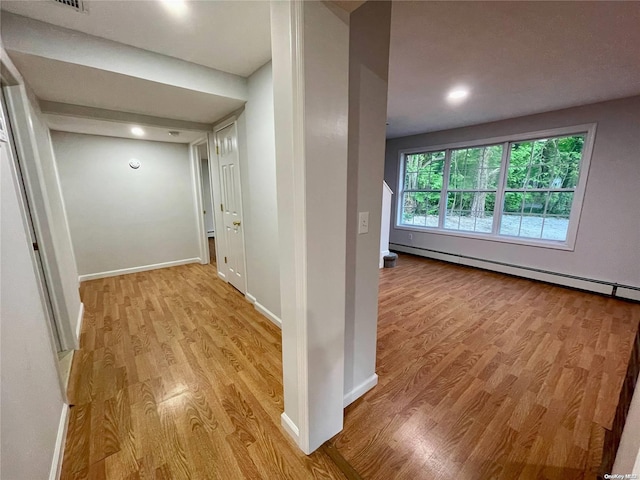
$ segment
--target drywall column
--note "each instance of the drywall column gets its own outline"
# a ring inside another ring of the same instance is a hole
[[[309,453],[342,429],[343,415],[345,297],[345,263],[348,113],[348,56],[349,30],[347,13],[328,2],[272,1],[271,18],[276,144],[276,173],[280,250],[284,399],[283,425],[305,453]]]
[[[55,478],[63,442],[68,409],[63,400],[56,366],[57,360],[43,304],[32,247],[32,240],[26,219],[27,211],[22,199],[19,185],[20,181],[9,143],[0,141],[0,315],[0,377],[1,381],[0,402],[1,407],[0,422],[2,426],[0,433],[0,479],[25,480]]]
[[[348,198],[346,293],[345,370],[345,407],[377,384],[375,369],[378,301],[378,286],[382,205],[382,189],[384,172],[391,2],[387,1],[372,1],[366,3],[351,14],[350,23]],[[358,234],[358,212],[369,212],[368,234]]]

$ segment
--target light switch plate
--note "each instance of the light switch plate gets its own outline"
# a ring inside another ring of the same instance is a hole
[[[359,218],[358,233],[360,234],[364,234],[368,233],[369,229],[369,212],[359,212]]]

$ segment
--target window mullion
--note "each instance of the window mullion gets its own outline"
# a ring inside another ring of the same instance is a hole
[[[506,186],[507,173],[509,164],[510,146],[510,142],[505,142],[503,145],[503,152],[501,162],[501,168],[499,176],[499,180],[496,193],[496,198],[494,208],[494,212],[492,228],[492,234],[499,234],[500,226],[503,210],[504,198],[504,194]]]
[[[443,181],[440,201],[439,210],[438,228],[443,230],[444,226],[444,221],[446,213],[447,197],[448,188],[449,184],[450,166],[451,160],[451,150],[447,149],[445,152],[445,162],[443,174]]]

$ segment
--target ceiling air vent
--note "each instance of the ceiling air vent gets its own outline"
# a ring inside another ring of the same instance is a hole
[[[60,5],[74,9],[76,11],[85,13],[88,11],[86,3],[84,0],[51,0]]]

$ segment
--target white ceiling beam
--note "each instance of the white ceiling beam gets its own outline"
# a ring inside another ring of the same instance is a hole
[[[3,44],[7,51],[13,51],[112,72],[191,90],[239,100],[246,101],[248,96],[247,79],[243,77],[112,41],[2,11],[1,32]]]
[[[134,124],[144,126],[157,127],[170,129],[203,132],[207,132],[212,130],[212,124],[194,122],[175,119],[164,118],[147,115],[77,105],[41,100],[39,102],[41,111],[45,114],[59,115],[76,118],[103,120],[112,122]]]

